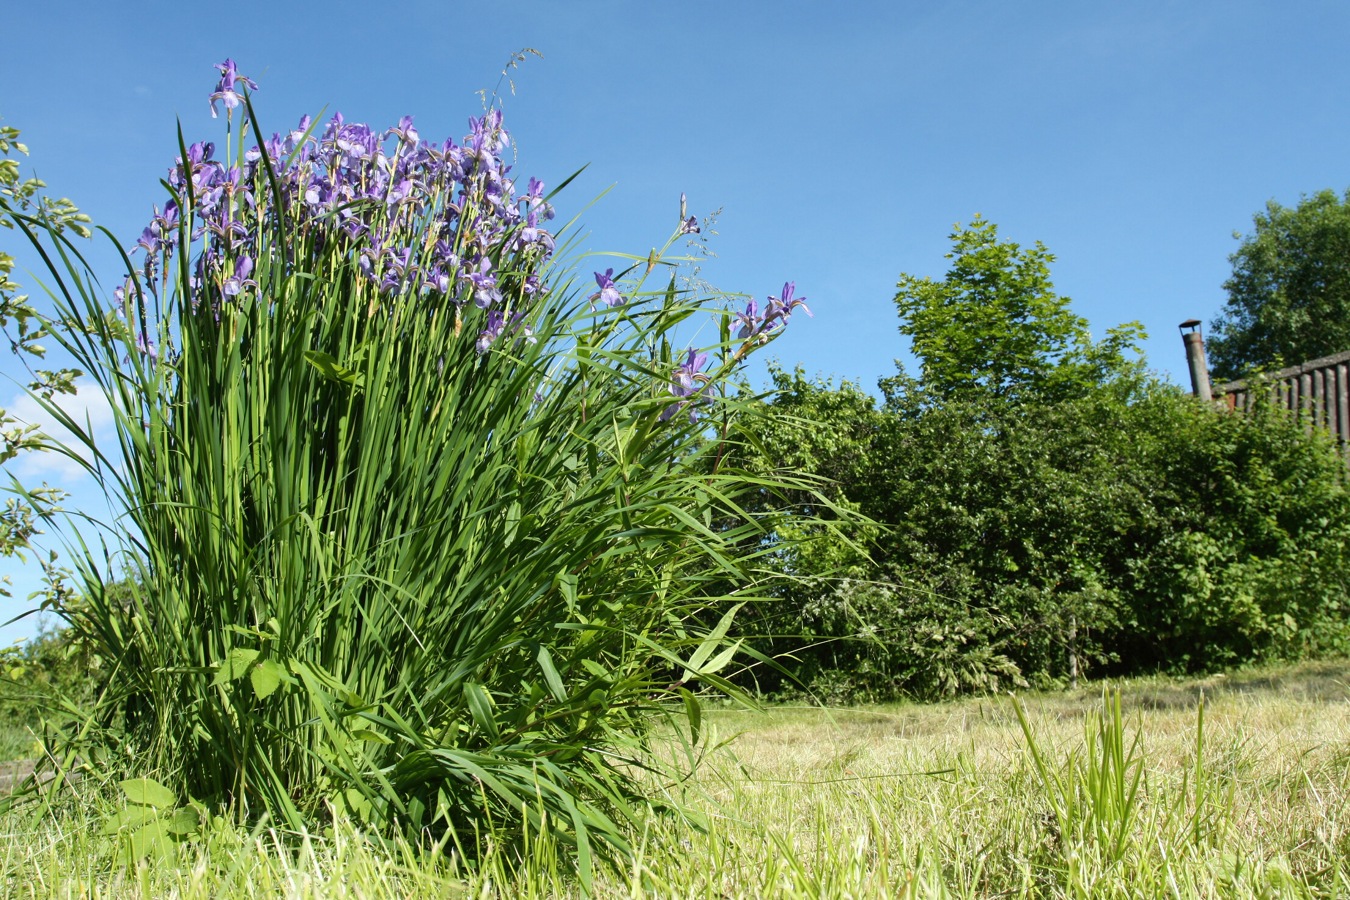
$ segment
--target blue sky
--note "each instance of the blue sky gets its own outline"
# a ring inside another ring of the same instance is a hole
[[[1218,313],[1235,239],[1269,198],[1295,204],[1302,193],[1349,186],[1350,5],[1343,2],[955,2],[639,2],[567,0],[495,3],[268,3],[263,5],[121,4],[76,2],[14,4],[4,13],[6,52],[0,56],[0,118],[23,131],[32,170],[130,244],[139,233],[176,151],[176,119],[190,141],[221,136],[205,102],[217,76],[211,65],[229,55],[262,86],[255,99],[265,130],[282,130],[322,108],[382,127],[412,113],[424,138],[459,137],[513,50],[530,46],[544,53],[513,72],[517,94],[506,98],[506,120],[519,150],[517,173],[553,183],[589,163],[557,205],[565,217],[614,185],[584,216],[592,247],[644,253],[670,233],[682,191],[696,214],[723,208],[705,277],[723,289],[765,296],[790,278],[816,314],[799,318],[771,352],[784,363],[873,386],[905,353],[891,302],[898,273],[942,276],[951,228],[980,212],[1021,244],[1042,240],[1057,257],[1054,282],[1100,335],[1113,324],[1139,319],[1151,335],[1145,347],[1149,365],[1182,381],[1185,369],[1177,323]],[[88,487],[67,468],[29,461],[17,473],[61,482],[75,491],[74,504],[94,508]],[[24,594],[32,573],[0,559]],[[27,623],[0,631],[0,642],[31,632]],[[17,600],[0,603],[0,620],[24,608]],[[114,279],[111,253],[93,256]],[[0,246],[13,251],[15,235],[0,231]]]

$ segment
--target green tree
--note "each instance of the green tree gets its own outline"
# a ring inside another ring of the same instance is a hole
[[[978,220],[954,234],[953,269],[942,283],[905,276],[900,283],[901,332],[913,337],[923,376],[883,379],[883,407],[855,386],[775,373],[776,396],[746,427],[758,459],[829,479],[831,499],[865,518],[841,523],[847,542],[825,535],[778,558],[794,575],[829,574],[796,582],[784,595],[761,647],[789,663],[798,681],[826,700],[877,699],[991,690],[1019,680],[1048,686],[1072,679],[1075,669],[1098,674],[1206,670],[1257,659],[1341,652],[1350,644],[1350,497],[1342,462],[1327,440],[1265,404],[1250,415],[1224,415],[1148,375],[1131,352],[1138,325],[1121,326],[1098,343],[1051,285],[1045,247],[1025,250],[997,240],[993,225]]]
[[[1028,250],[1011,241],[999,241],[995,224],[976,216],[968,226],[958,226],[952,234],[951,267],[942,281],[902,273],[895,300],[901,321],[900,332],[912,339],[912,352],[920,359],[920,383],[927,394],[936,401],[992,399],[1020,402],[1045,402],[1081,395],[1086,388],[1100,383],[1127,367],[1127,351],[1135,350],[1143,331],[1136,322],[1109,330],[1104,341],[1093,341],[1085,319],[1069,310],[1070,299],[1055,293],[1048,268],[1054,257],[1039,241]]]
[[[777,580],[772,602],[753,604],[736,619],[740,635],[753,641],[760,654],[783,661],[782,670],[760,665],[752,670],[754,687],[770,693],[786,687],[781,675],[790,670],[792,681],[830,695],[821,681],[857,658],[856,647],[847,645],[864,622],[856,617],[821,615],[839,606],[835,599],[840,584],[868,579],[872,569],[867,550],[877,538],[877,525],[856,514],[860,485],[873,479],[872,449],[881,417],[873,397],[855,383],[808,378],[800,367],[790,372],[771,363],[772,396],[738,424],[733,461],[759,477],[792,472],[805,483],[783,495],[766,493],[748,509],[757,516],[773,519],[774,567],[794,577]],[[818,641],[819,645],[804,651],[802,645]],[[851,683],[844,696],[856,695]]]
[[[50,198],[41,193],[46,184],[34,177],[23,177],[16,154],[27,155],[27,147],[19,142],[20,132],[11,126],[0,126],[0,227],[10,231],[23,230],[26,223],[40,221],[57,237],[68,230],[83,237],[89,237],[88,220],[69,200]],[[12,351],[31,376],[28,389],[49,400],[57,393],[75,393],[74,381],[82,373],[72,368],[46,369],[37,367],[47,354],[43,340],[50,336],[49,327],[11,277],[15,262],[13,255],[0,249],[0,328]],[[0,556],[22,556],[33,535],[40,533],[40,521],[55,512],[64,492],[45,486],[28,491],[26,497],[9,498],[0,510]],[[0,465],[23,453],[44,448],[46,441],[36,426],[19,421],[0,407]],[[10,596],[8,575],[0,579],[0,596]],[[48,560],[48,580],[59,579],[59,573]]]
[[[1232,276],[1223,284],[1229,298],[1219,316],[1211,323],[1209,358],[1216,379],[1230,381],[1258,368],[1276,368],[1350,349],[1350,189],[1341,197],[1329,189],[1302,198],[1295,208],[1287,208],[1272,200],[1253,218],[1254,228],[1230,257]]]

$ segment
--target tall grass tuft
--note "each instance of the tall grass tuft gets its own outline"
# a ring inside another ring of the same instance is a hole
[[[631,825],[658,806],[667,778],[643,751],[651,719],[675,701],[698,730],[697,684],[730,687],[717,676],[737,649],[725,637],[736,604],[762,591],[756,560],[771,550],[763,522],[742,512],[741,497],[778,488],[727,468],[722,440],[743,401],[727,385],[748,354],[774,337],[798,304],[789,288],[763,308],[717,313],[719,339],[702,348],[676,351],[680,324],[708,310],[708,300],[677,290],[674,275],[652,291],[647,276],[673,270],[663,253],[630,258],[630,269],[597,273],[592,294],[555,257],[551,197],[536,180],[519,196],[504,157],[509,139],[496,109],[473,121],[464,144],[423,142],[408,118],[382,135],[336,116],[321,131],[307,119],[287,136],[262,137],[245,80],[227,60],[213,100],[225,102],[230,137],[219,161],[211,144],[181,144],[165,207],[144,234],[111,309],[76,251],[32,218],[23,223],[46,255],[69,349],[111,401],[120,446],[104,447],[54,404],[48,410],[85,443],[80,453],[123,513],[119,552],[84,551],[80,565],[88,605],[69,624],[96,647],[111,674],[87,734],[107,733],[134,756],[134,766],[201,803],[299,830],[338,814],[465,853],[492,835],[547,833],[574,855],[585,883],[595,856],[626,856]],[[85,746],[85,757],[106,767],[122,756]],[[667,248],[698,225],[682,216]],[[130,591],[108,587],[125,572]]]

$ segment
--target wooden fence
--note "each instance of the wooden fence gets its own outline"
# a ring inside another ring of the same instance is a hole
[[[1304,412],[1312,424],[1325,428],[1338,438],[1343,451],[1350,451],[1350,350],[1264,375],[1275,401],[1285,408]],[[1252,400],[1246,381],[1237,381],[1218,386],[1214,392],[1233,410],[1245,410]]]

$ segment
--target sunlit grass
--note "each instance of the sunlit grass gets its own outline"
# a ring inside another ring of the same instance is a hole
[[[803,708],[710,712],[706,722],[728,744],[712,752],[683,797],[706,816],[703,831],[673,818],[650,822],[647,832],[631,836],[637,859],[621,871],[597,871],[595,894],[604,897],[842,897],[953,896],[1070,897],[1330,897],[1350,895],[1350,661],[1184,681],[1145,679],[1121,684],[1122,747],[1128,752],[1137,733],[1141,771],[1137,800],[1119,848],[1105,845],[1084,817],[1065,829],[1034,763],[1011,699],[985,698],[931,706],[901,705],[833,710]],[[46,818],[24,809],[2,819],[4,892],[15,897],[532,897],[579,896],[581,891],[550,840],[506,835],[470,869],[455,852],[437,856],[364,838],[348,825],[302,837],[217,821],[205,837],[176,848],[176,858],[130,866],[118,864],[119,836],[99,833],[118,803],[89,786]],[[1103,708],[1099,686],[1076,692],[1026,696],[1021,701],[1045,764],[1062,779],[1073,764],[1088,772],[1084,728]],[[1198,706],[1204,693],[1202,752],[1197,766]],[[1079,796],[1079,814],[1104,801]]]

